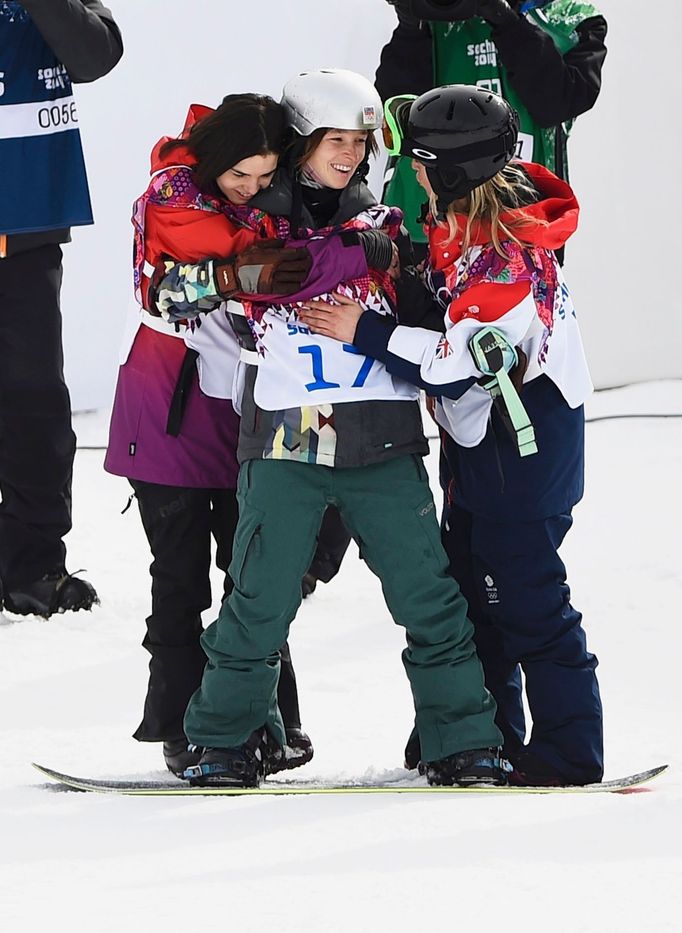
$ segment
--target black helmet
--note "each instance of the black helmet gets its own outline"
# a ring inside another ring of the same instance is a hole
[[[519,126],[518,114],[503,98],[483,88],[466,85],[448,85],[428,91],[410,103],[398,101],[392,115],[401,136],[400,153],[423,163],[427,169],[427,175],[438,200],[438,209],[443,211],[454,200],[465,196],[501,171],[515,155]]]

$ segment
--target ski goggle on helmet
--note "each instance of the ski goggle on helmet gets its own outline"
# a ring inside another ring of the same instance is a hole
[[[424,164],[430,184],[437,197],[439,210],[443,210],[452,201],[463,197],[501,171],[515,155],[519,126],[518,114],[503,98],[481,87],[468,85],[449,85],[432,89],[418,97],[401,95],[389,99],[384,106],[384,141],[389,153],[414,159]]]

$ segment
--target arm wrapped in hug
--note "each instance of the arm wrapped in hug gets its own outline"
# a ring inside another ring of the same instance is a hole
[[[366,275],[368,266],[363,247],[356,238],[344,244],[343,236],[332,236],[315,240],[291,242],[287,245],[273,246],[273,241],[263,241],[244,251],[238,256],[225,261],[207,259],[193,264],[167,260],[158,266],[151,283],[149,303],[151,311],[171,321],[190,319],[203,312],[210,312],[229,297],[238,298],[243,295],[257,295],[259,300],[295,302],[305,300],[334,289],[340,280],[350,280]],[[235,288],[238,279],[240,288]]]

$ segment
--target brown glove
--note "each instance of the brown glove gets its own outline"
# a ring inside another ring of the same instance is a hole
[[[309,273],[312,263],[312,258],[307,247],[287,248],[282,240],[273,239],[257,242],[236,256],[214,262],[214,277],[217,290],[223,297],[228,298],[236,293],[253,294],[289,295],[299,291]]]

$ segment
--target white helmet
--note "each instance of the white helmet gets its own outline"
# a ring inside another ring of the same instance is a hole
[[[379,94],[367,78],[352,71],[341,69],[324,69],[316,71],[302,73],[288,81],[284,87],[281,102],[287,113],[288,122],[301,136],[308,136],[319,128],[372,131],[381,127],[383,120],[383,107]]]

